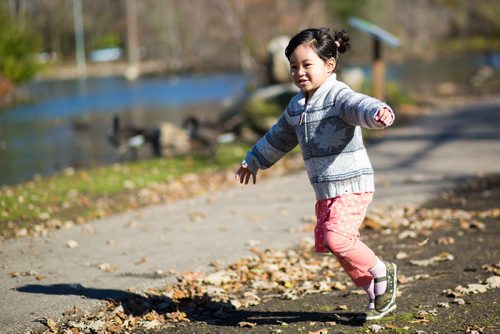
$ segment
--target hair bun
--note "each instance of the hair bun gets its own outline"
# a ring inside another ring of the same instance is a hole
[[[342,31],[335,32],[334,38],[335,42],[334,43],[337,47],[338,52],[342,54],[346,52],[350,47],[350,38],[345,30],[340,30]]]

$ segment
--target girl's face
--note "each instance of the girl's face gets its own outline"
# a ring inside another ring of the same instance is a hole
[[[291,77],[294,83],[302,92],[306,94],[307,99],[311,98],[315,91],[324,83],[334,70],[336,62],[333,58],[326,61],[320,58],[310,45],[306,44],[300,44],[293,52],[290,57],[290,67]]]

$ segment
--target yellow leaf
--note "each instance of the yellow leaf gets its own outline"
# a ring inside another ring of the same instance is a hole
[[[430,238],[427,238],[417,244],[417,247],[421,247],[427,244],[429,239]]]
[[[317,331],[309,331],[309,334],[328,334],[328,329],[324,328],[322,329],[321,329]]]
[[[46,324],[52,331],[57,332],[57,325],[55,321],[49,318],[46,319]]]
[[[243,321],[238,323],[239,327],[245,327],[252,328],[256,326],[258,324],[250,322]]]

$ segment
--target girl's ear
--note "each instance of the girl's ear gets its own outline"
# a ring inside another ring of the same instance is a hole
[[[330,73],[332,73],[334,70],[336,66],[336,60],[333,58],[331,58],[326,61],[327,71]]]

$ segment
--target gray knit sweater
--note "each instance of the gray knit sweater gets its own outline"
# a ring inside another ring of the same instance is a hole
[[[392,111],[387,105],[374,98],[355,92],[342,82],[336,79],[336,75],[332,74],[318,89],[306,105],[304,93],[300,93],[293,97],[277,122],[253,147],[247,154],[245,160],[250,171],[257,173],[258,169],[266,169],[270,167],[296,146],[300,144],[306,169],[317,199],[333,198],[342,194],[374,191],[374,173],[366,150],[363,143],[361,128],[381,129],[385,126],[374,119],[375,115],[380,108],[385,107]]]

